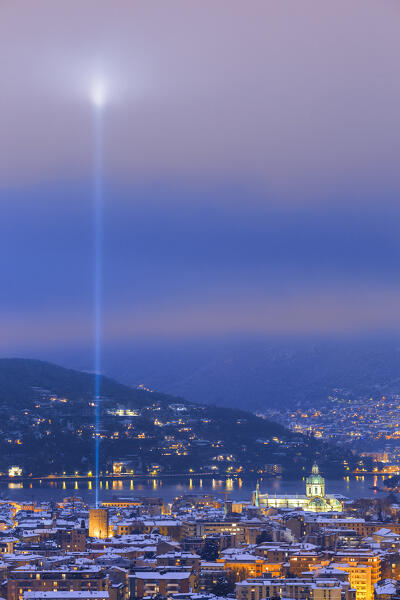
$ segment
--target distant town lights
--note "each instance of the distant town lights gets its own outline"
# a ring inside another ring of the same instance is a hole
[[[10,466],[8,470],[8,476],[11,477],[17,477],[22,476],[22,468],[18,466]]]

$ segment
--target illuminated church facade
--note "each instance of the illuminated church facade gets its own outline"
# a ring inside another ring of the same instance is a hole
[[[318,466],[314,463],[311,474],[306,479],[306,495],[290,495],[280,496],[265,494],[260,494],[258,483],[257,488],[253,494],[253,504],[263,508],[297,508],[305,511],[318,512],[342,512],[342,504],[339,498],[335,494],[325,494],[325,480],[319,472]]]

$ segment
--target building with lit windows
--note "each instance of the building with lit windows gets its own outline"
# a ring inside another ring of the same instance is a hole
[[[9,572],[7,582],[7,600],[23,600],[26,592],[104,592],[108,591],[108,581],[104,569],[99,566],[95,565],[88,566],[84,568],[70,567],[51,569],[42,569],[39,567],[31,565],[26,565]]]
[[[236,583],[236,600],[260,600],[267,598],[301,600],[356,600],[356,595],[355,590],[351,588],[349,582],[343,582],[336,579],[325,579],[297,578],[275,579],[252,578]]]

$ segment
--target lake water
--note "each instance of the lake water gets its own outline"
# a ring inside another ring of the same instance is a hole
[[[256,481],[237,479],[220,479],[193,477],[170,477],[162,479],[150,479],[146,478],[101,480],[101,488],[100,499],[106,500],[115,497],[161,496],[167,502],[178,496],[191,493],[196,494],[209,493],[224,498],[226,491],[231,499],[240,500],[251,499],[251,494],[256,485]],[[41,501],[60,500],[65,497],[74,495],[81,497],[88,503],[94,503],[94,481],[68,479],[64,481],[60,480],[54,481],[44,479],[40,481],[8,482],[0,482],[0,494],[3,499],[18,500],[34,500]],[[347,478],[336,480],[326,480],[326,492],[340,494],[349,498],[372,497],[386,496],[387,492],[375,491],[371,489],[373,485],[382,486],[384,476],[367,476],[361,477],[351,476]],[[288,494],[305,493],[305,480],[289,481],[278,478],[260,479],[260,492],[281,495]]]

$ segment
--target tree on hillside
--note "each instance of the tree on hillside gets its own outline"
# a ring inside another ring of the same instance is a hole
[[[212,593],[217,596],[222,597],[226,596],[235,592],[235,576],[228,570],[224,575],[222,575],[218,578],[217,582],[212,589]]]
[[[209,562],[215,562],[218,557],[219,553],[219,549],[217,544],[214,540],[210,539],[211,540],[206,540],[200,555],[202,559],[203,560]]]

